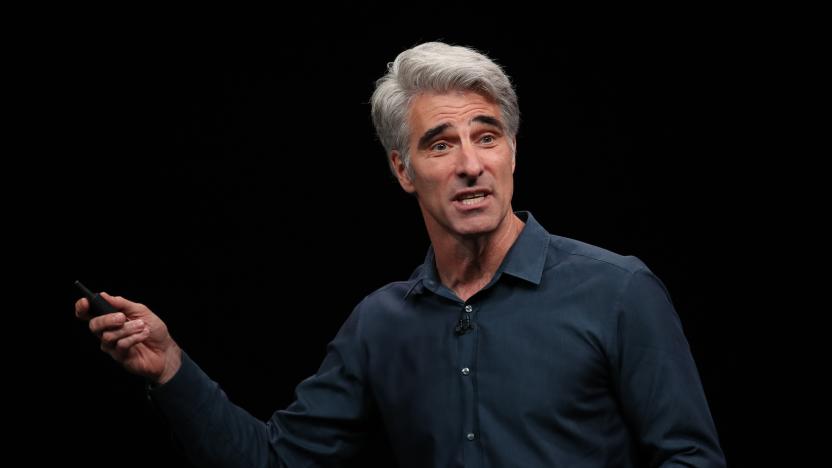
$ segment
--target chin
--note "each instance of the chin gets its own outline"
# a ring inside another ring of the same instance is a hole
[[[462,236],[468,237],[469,236],[475,236],[485,234],[492,232],[497,228],[498,224],[495,220],[487,219],[477,219],[475,220],[467,220],[456,223],[454,227],[455,232]]]

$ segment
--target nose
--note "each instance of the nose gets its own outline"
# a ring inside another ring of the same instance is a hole
[[[484,167],[476,150],[469,145],[463,144],[458,154],[457,169],[457,174],[460,178],[467,179],[470,184],[476,182],[477,178],[481,176],[484,170]]]

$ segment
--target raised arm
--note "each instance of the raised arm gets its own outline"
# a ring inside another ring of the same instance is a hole
[[[316,463],[334,466],[353,457],[375,426],[372,418],[374,406],[361,371],[362,361],[358,333],[358,314],[354,312],[329,346],[327,356],[317,373],[297,386],[297,401],[285,410],[277,411],[268,422],[261,421],[230,401],[217,383],[211,380],[176,344],[170,336],[164,323],[144,305],[101,293],[103,297],[119,311],[90,319],[90,328],[101,340],[101,348],[131,372],[147,378],[150,383],[149,395],[162,412],[189,459],[199,467],[284,467],[307,466]],[[76,302],[76,315],[82,319],[89,319],[86,298]]]

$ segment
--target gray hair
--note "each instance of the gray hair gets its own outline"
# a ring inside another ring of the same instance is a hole
[[[376,132],[388,156],[394,150],[398,150],[408,174],[412,176],[409,148],[409,135],[408,114],[413,98],[423,92],[430,91],[442,93],[457,90],[469,90],[481,93],[494,100],[500,107],[511,146],[519,128],[519,109],[516,95],[509,78],[500,66],[486,56],[474,49],[437,42],[428,42],[401,52],[393,62],[388,63],[388,72],[376,82],[376,88],[371,99],[371,113]],[[390,169],[395,173],[395,167]]]

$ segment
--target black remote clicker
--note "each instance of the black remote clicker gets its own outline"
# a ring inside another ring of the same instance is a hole
[[[93,293],[79,281],[75,281],[75,285],[88,300],[90,305],[89,312],[90,317],[93,317],[111,313],[119,311],[118,310],[97,293]]]

